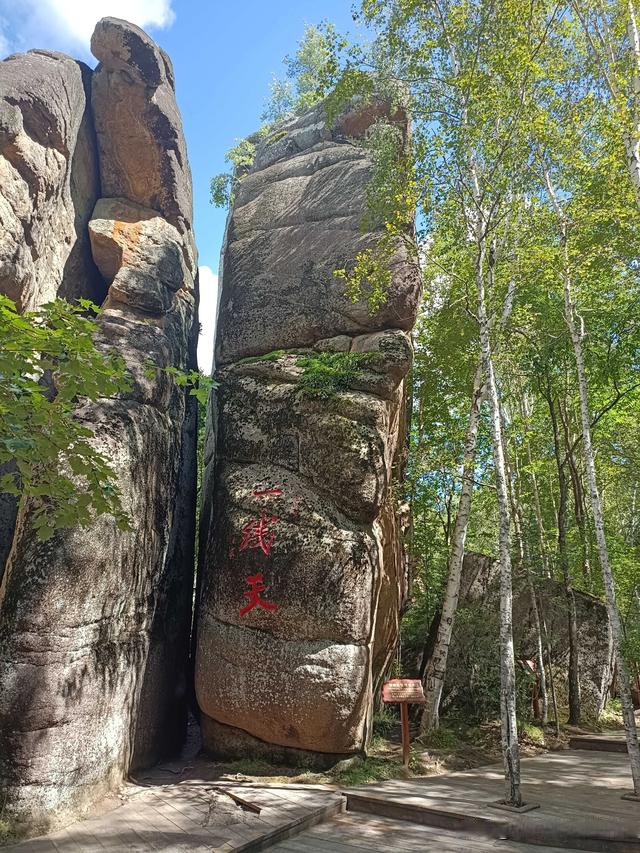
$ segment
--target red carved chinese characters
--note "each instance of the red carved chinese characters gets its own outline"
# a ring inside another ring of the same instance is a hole
[[[249,549],[260,549],[268,558],[276,536],[274,528],[278,521],[277,517],[269,515],[262,511],[259,518],[251,520],[242,528],[242,539],[238,548],[239,552]],[[262,572],[245,578],[250,589],[244,592],[244,596],[249,602],[240,608],[240,617],[244,616],[257,606],[268,611],[274,611],[278,609],[278,605],[265,601],[260,594],[266,589]],[[282,493],[282,489],[275,487],[261,489],[256,487],[253,492],[254,497],[279,497]],[[232,544],[229,554],[230,559],[235,558],[235,549]]]
[[[269,516],[262,512],[259,519],[255,519],[246,524],[242,531],[242,540],[239,547],[240,551],[250,548],[260,548],[266,556],[269,556],[271,548],[275,539],[275,533],[271,529],[278,521],[277,517]]]
[[[240,609],[240,616],[244,616],[255,607],[258,606],[265,610],[274,611],[278,609],[278,605],[264,601],[259,594],[266,589],[263,579],[262,573],[257,574],[246,578],[247,583],[251,586],[251,590],[245,591],[244,596],[248,599],[248,603]]]

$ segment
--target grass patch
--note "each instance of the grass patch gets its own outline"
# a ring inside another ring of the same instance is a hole
[[[262,355],[251,357],[247,357],[243,358],[238,361],[239,364],[250,364],[262,362],[271,362],[276,361],[285,355],[287,351],[280,349],[282,350],[276,350]]]
[[[520,726],[520,734],[536,745],[545,746],[545,734],[542,728],[530,722],[526,722]]]
[[[250,776],[272,776],[276,775],[277,768],[273,765],[266,761],[261,759],[240,759],[225,765],[225,770],[229,773],[235,773]]]
[[[304,370],[298,381],[298,387],[304,396],[317,399],[328,399],[333,397],[341,391],[347,390],[363,369],[377,359],[378,353],[328,352],[304,355],[298,357],[297,364]]]
[[[400,761],[370,756],[346,769],[330,774],[332,781],[340,786],[347,787],[357,786],[380,781],[385,781],[390,779],[406,777],[406,771]]]
[[[271,145],[283,138],[287,136],[287,131],[283,129],[275,132],[269,135],[265,140],[267,145]]]

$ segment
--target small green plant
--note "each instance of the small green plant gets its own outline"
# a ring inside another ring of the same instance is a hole
[[[460,741],[458,736],[453,730],[442,727],[435,729],[431,729],[423,733],[420,737],[420,742],[425,746],[433,749],[452,750],[460,747]]]
[[[297,357],[297,364],[304,370],[298,381],[298,387],[303,395],[310,398],[323,399],[329,399],[341,391],[347,390],[365,367],[372,364],[376,358],[376,353],[331,352],[327,353],[310,354]]]
[[[283,129],[270,134],[265,140],[267,145],[272,145],[281,139],[287,136],[287,131]]]
[[[285,350],[279,349],[281,350],[275,350],[265,354],[257,356],[251,356],[240,359],[238,363],[243,364],[251,364],[263,362],[273,362],[278,360],[282,357],[287,354]]]
[[[398,726],[398,719],[387,706],[383,706],[374,716],[372,726],[374,737],[388,738]]]
[[[225,160],[233,167],[230,171],[218,174],[211,179],[210,188],[210,201],[214,206],[225,208],[232,204],[238,182],[244,177],[253,164],[256,149],[255,145],[249,138],[238,140],[236,145],[229,149],[225,156]]]

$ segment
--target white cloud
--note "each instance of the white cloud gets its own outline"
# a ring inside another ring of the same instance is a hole
[[[7,21],[5,35],[13,50],[24,50],[36,47],[52,49],[74,49],[88,56],[90,39],[97,20],[105,16],[120,17],[141,27],[163,28],[171,25],[175,17],[171,0],[22,0],[17,6],[14,0],[0,0],[0,8]]]
[[[199,320],[201,329],[198,344],[198,363],[199,369],[208,375],[211,371],[212,366],[217,315],[218,289],[218,276],[207,266],[199,266],[200,295]]]

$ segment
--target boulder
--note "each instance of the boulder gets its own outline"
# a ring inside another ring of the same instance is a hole
[[[5,814],[34,831],[82,812],[136,768],[150,765],[181,745],[185,733],[194,563],[197,411],[195,399],[176,381],[171,371],[194,369],[197,334],[197,284],[191,266],[195,261],[190,224],[190,180],[185,158],[182,169],[165,188],[154,209],[128,197],[82,198],[89,209],[81,240],[90,248],[106,299],[98,319],[97,347],[122,355],[131,376],[131,388],[114,399],[78,403],[76,415],[93,433],[92,444],[111,461],[131,528],[122,532],[110,516],[100,516],[87,527],[59,530],[45,543],[34,534],[29,503],[20,507],[0,591],[0,801]],[[163,156],[167,162],[175,156],[174,143],[184,152],[184,139],[167,138],[143,110],[137,117],[136,133],[144,126],[148,140],[134,164],[108,149],[109,137],[102,134],[100,154],[110,174],[145,165],[151,175]],[[59,162],[58,140],[52,130],[40,140],[44,161]],[[139,79],[138,53],[118,60],[118,75]],[[94,102],[95,120],[103,128],[110,123],[110,100]],[[120,22],[117,29],[124,41],[138,44],[141,31]],[[79,97],[70,104],[70,123],[81,121],[86,102]],[[177,117],[177,108],[167,76],[165,67],[165,104]],[[172,206],[182,212],[176,227],[167,216]],[[48,210],[44,191],[36,200],[35,211]],[[50,114],[58,101],[45,87],[41,97],[51,100]],[[21,255],[14,256],[13,277],[19,279]],[[97,27],[101,34],[112,26],[104,22]],[[163,56],[153,45],[152,57]]]
[[[169,58],[144,31],[125,21],[107,16],[97,23],[91,42],[91,50],[100,62],[92,77],[92,99],[100,158],[100,173],[103,197],[122,197],[157,211],[185,237],[184,245],[190,271],[195,275],[195,254],[191,230],[192,218],[192,196],[191,177],[180,115],[176,101],[173,69]]]
[[[373,317],[364,303],[351,305],[333,271],[376,240],[380,233],[362,231],[366,188],[372,165],[364,151],[338,129],[327,128],[321,106],[287,124],[258,145],[254,165],[241,180],[227,226],[217,338],[218,388],[209,401],[200,537],[201,573],[195,684],[206,748],[222,756],[263,754],[273,759],[327,764],[367,749],[374,695],[397,642],[400,607],[407,590],[402,536],[407,517],[393,493],[403,476],[406,433],[405,377],[413,361],[409,330],[415,318],[420,286],[417,271],[400,252],[393,260],[393,277],[386,305]],[[354,111],[351,125],[364,133],[368,124]]]
[[[499,566],[492,556],[469,551],[464,556],[459,605],[466,617],[456,621],[449,653],[443,700],[444,707],[454,707],[459,711],[473,711],[474,697],[478,675],[482,676],[482,685],[477,684],[481,702],[493,703],[496,712],[499,693],[499,667],[495,652],[499,638]],[[580,659],[581,706],[584,720],[595,722],[603,711],[612,677],[613,655],[612,642],[605,603],[594,596],[575,589]],[[567,706],[569,641],[566,594],[562,583],[550,578],[537,581],[539,615],[544,617],[554,668],[554,678],[561,715]],[[515,654],[519,661],[536,661],[537,639],[530,589],[525,579],[516,577],[514,582],[513,615]],[[549,714],[553,713],[549,694]]]
[[[72,301],[83,295],[101,304],[105,291],[104,284],[92,261],[86,226],[100,192],[96,146],[89,102],[90,68],[60,53],[35,50],[24,54],[16,54],[0,62],[0,292],[10,297],[21,310],[32,310],[60,295]]]

